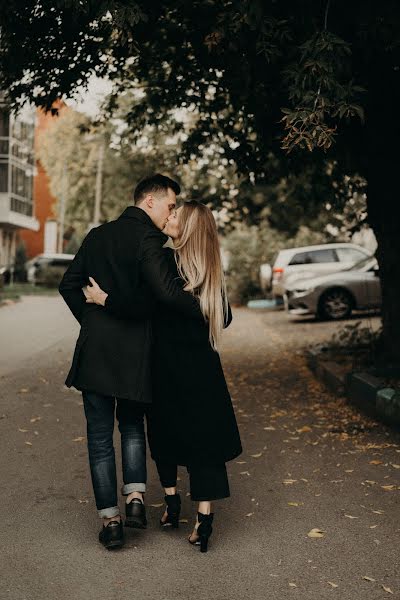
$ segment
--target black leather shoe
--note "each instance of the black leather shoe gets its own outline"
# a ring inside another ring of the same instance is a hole
[[[122,521],[110,521],[107,526],[103,526],[102,530],[99,534],[99,540],[108,550],[120,548],[124,545],[124,537],[123,526]]]
[[[145,529],[147,526],[146,512],[145,505],[138,498],[134,498],[132,501],[125,505],[126,517],[125,526],[130,527],[141,529]]]

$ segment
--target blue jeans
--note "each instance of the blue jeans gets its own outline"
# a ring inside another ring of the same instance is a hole
[[[146,462],[146,447],[144,429],[144,408],[128,400],[106,396],[92,392],[83,391],[82,395],[87,423],[87,438],[91,476],[97,509],[100,517],[109,518],[119,515],[115,455],[113,440],[115,405],[117,405],[116,412],[121,439],[122,466],[124,484],[122,490],[123,495],[129,495],[132,491],[145,492],[147,479]]]

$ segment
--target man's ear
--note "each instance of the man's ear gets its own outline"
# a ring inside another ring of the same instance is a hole
[[[153,194],[148,194],[145,198],[144,202],[147,207],[152,208],[153,208],[154,204],[154,199],[152,195]]]

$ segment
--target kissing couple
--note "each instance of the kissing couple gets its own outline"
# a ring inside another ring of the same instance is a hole
[[[133,192],[134,206],[128,206],[118,219],[95,228],[89,232],[60,283],[59,291],[81,327],[66,385],[73,386],[82,392],[84,410],[87,422],[87,441],[91,476],[97,510],[104,523],[98,539],[107,549],[118,548],[124,545],[124,527],[118,503],[117,478],[113,437],[115,413],[121,438],[123,482],[122,493],[125,498],[125,526],[144,529],[147,524],[144,500],[147,478],[144,421],[146,415],[148,443],[165,493],[166,508],[159,521],[162,527],[178,528],[182,501],[177,490],[177,465],[186,466],[189,475],[191,500],[198,502],[197,518],[189,542],[205,553],[212,530],[213,516],[211,502],[230,496],[226,463],[241,454],[241,443],[234,412],[218,353],[222,330],[230,324],[232,317],[227,297],[216,225],[212,212],[206,205],[196,201],[189,201],[176,208],[176,196],[181,192],[178,183],[164,175],[156,174],[140,181]],[[169,236],[175,248],[164,247]]]

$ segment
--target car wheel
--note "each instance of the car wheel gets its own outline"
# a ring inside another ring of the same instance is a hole
[[[354,302],[352,297],[346,290],[338,288],[326,291],[321,298],[319,304],[319,314],[322,318],[330,320],[344,319],[350,316],[354,305]]]

